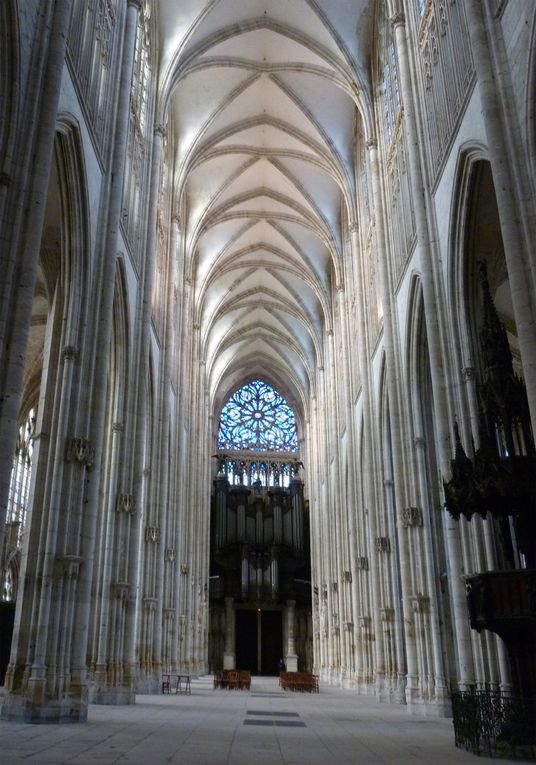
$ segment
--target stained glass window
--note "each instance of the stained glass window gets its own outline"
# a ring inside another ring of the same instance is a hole
[[[242,450],[298,452],[298,445],[296,423],[293,411],[282,397],[268,384],[260,380],[255,380],[237,390],[226,403],[221,413],[218,441],[218,449]]]

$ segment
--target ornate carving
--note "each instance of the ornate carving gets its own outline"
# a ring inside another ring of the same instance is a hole
[[[113,582],[112,585],[112,590],[118,600],[124,600],[128,597],[129,591],[129,584],[126,582]]]
[[[366,148],[369,150],[376,149],[378,146],[378,142],[376,138],[374,137],[370,137],[365,143]]]
[[[347,583],[352,583],[352,572],[347,570],[343,572],[344,581]]]
[[[67,447],[66,461],[70,461],[77,462],[84,465],[89,468],[93,465],[94,459],[94,451],[90,439],[76,437],[71,439]]]
[[[64,360],[74,361],[78,358],[79,352],[77,346],[64,346],[62,353]]]
[[[146,526],[145,531],[145,541],[155,543],[159,542],[160,538],[160,531],[158,527],[154,526]]]
[[[157,599],[152,597],[144,597],[142,603],[143,601],[143,608],[147,613],[151,613],[155,611],[158,603]]]
[[[391,16],[389,20],[394,30],[398,25],[405,25],[405,13],[401,10]]]
[[[422,594],[422,593],[418,593],[410,597],[410,601],[412,605],[413,611],[417,613],[429,613],[430,601],[429,597]]]
[[[116,512],[125,512],[132,515],[135,511],[135,500],[134,495],[126,493],[118,493],[116,500]]]
[[[390,539],[386,535],[381,537],[377,537],[375,541],[376,549],[378,553],[390,553],[391,551]]]
[[[367,571],[369,568],[369,564],[368,557],[364,556],[361,556],[356,559],[356,566],[358,570],[360,570]]]
[[[423,518],[421,509],[417,507],[408,507],[402,509],[400,513],[400,519],[401,525],[405,528],[423,526]]]
[[[171,562],[175,561],[175,549],[173,548],[167,548],[165,551],[165,561],[167,561]]]
[[[180,567],[180,571],[182,575],[187,575],[189,572],[189,565],[185,563],[182,563]]]
[[[69,578],[75,578],[78,576],[79,568],[84,558],[74,555],[56,555],[56,561],[63,575]]]
[[[382,621],[386,623],[390,623],[394,622],[394,607],[384,607],[380,609],[380,617]]]

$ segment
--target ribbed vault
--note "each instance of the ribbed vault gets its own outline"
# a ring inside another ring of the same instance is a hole
[[[159,4],[162,118],[171,120],[175,133],[177,175],[175,192],[181,211],[181,225],[186,244],[186,272],[193,286],[195,324],[200,327],[200,355],[205,363],[212,405],[216,411],[232,388],[256,376],[268,380],[306,417],[309,398],[315,393],[316,369],[323,365],[323,340],[331,325],[333,288],[342,282],[342,241],[345,222],[355,220],[354,138],[358,119],[369,125],[369,73],[372,0],[182,0],[180,4],[170,0]]]

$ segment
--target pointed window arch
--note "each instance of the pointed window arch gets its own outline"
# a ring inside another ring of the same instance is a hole
[[[268,384],[256,379],[234,392],[222,409],[218,435],[218,449],[262,451],[298,452],[298,441],[295,416],[291,408],[278,392]]]

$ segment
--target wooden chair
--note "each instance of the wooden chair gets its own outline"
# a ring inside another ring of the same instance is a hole
[[[229,689],[240,689],[240,677],[238,671],[232,670],[228,672],[227,681],[227,685]]]

